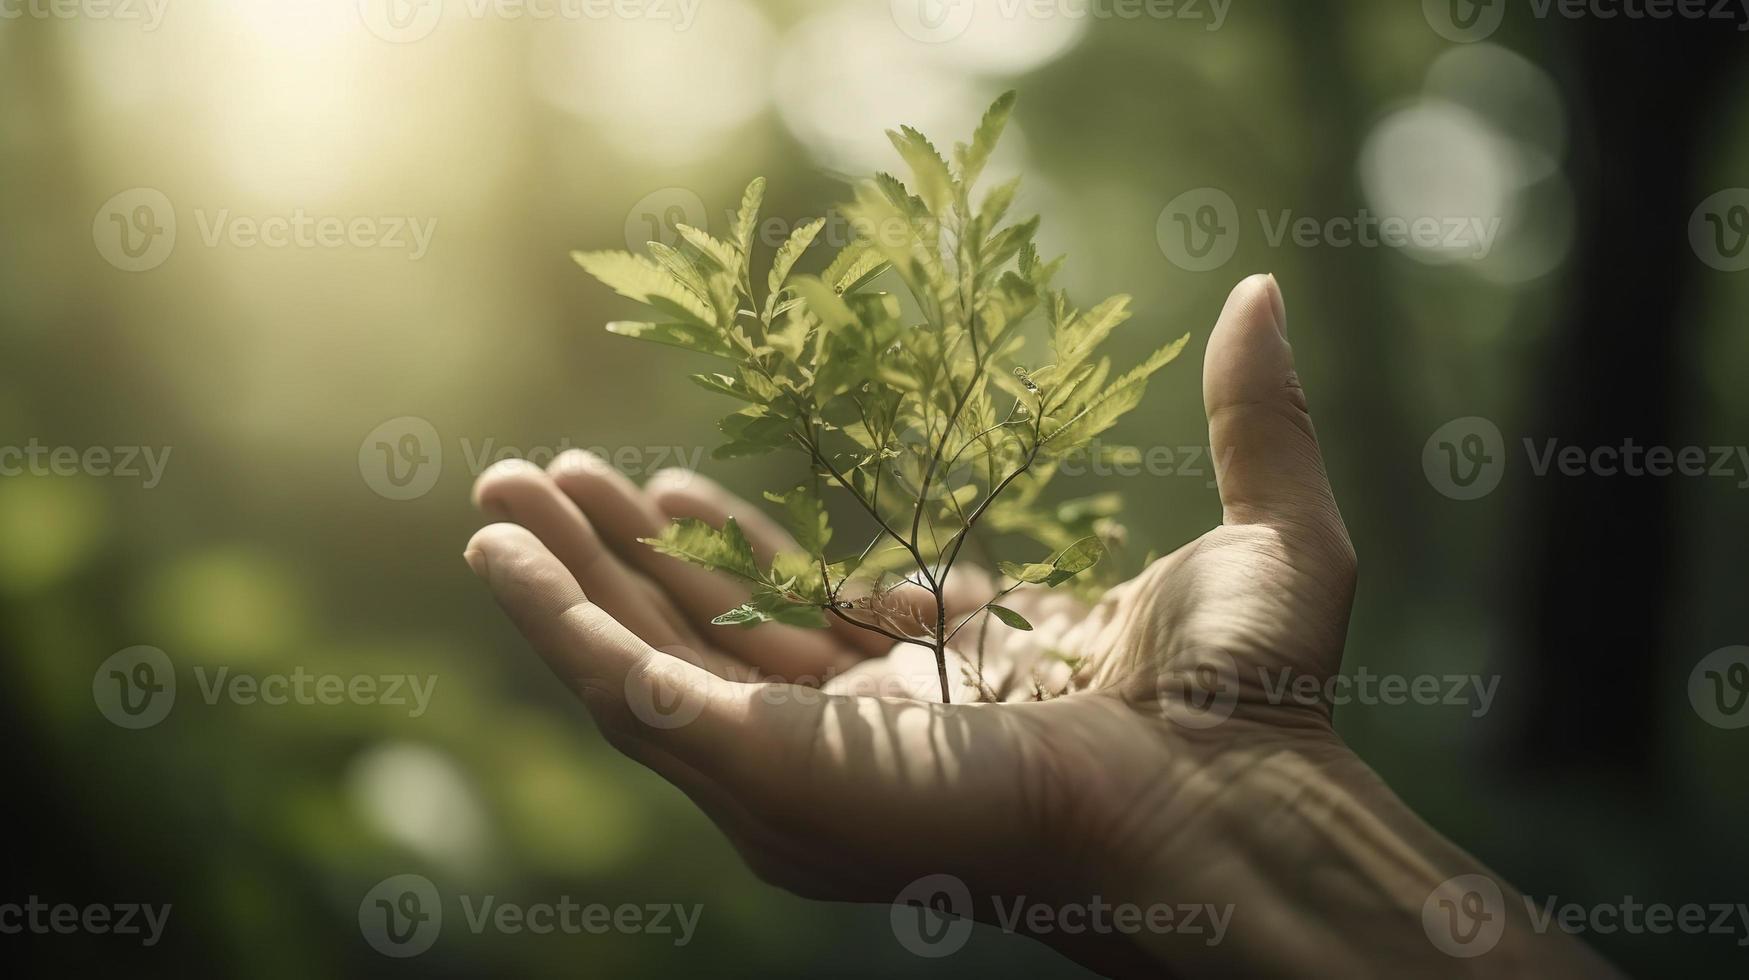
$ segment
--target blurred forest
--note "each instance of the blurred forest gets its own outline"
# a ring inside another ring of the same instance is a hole
[[[569,250],[636,247],[682,220],[720,229],[749,177],[768,177],[767,213],[796,224],[846,198],[845,178],[899,165],[881,130],[909,123],[948,146],[1004,88],[1021,94],[999,170],[1026,175],[1016,212],[1035,212],[1076,296],[1135,295],[1120,362],[1190,330],[1191,349],[1161,374],[1116,441],[1184,451],[1203,446],[1201,347],[1231,285],[1251,271],[1277,274],[1335,488],[1362,562],[1346,669],[1498,677],[1493,707],[1352,705],[1337,711],[1340,731],[1425,818],[1529,894],[1582,903],[1749,901],[1749,734],[1711,724],[1689,703],[1690,672],[1713,650],[1749,642],[1749,471],[1723,477],[1535,476],[1523,444],[1735,447],[1749,442],[1749,275],[1708,262],[1689,232],[1703,200],[1749,183],[1749,36],[1727,22],[1539,18],[1517,4],[1488,38],[1454,42],[1432,26],[1434,2],[1274,0],[1179,4],[1173,17],[1033,16],[979,0],[963,33],[934,38],[902,0],[707,0],[638,19],[480,15],[455,2],[419,37],[372,0],[166,0],[154,25],[112,16],[0,18],[0,446],[143,447],[169,453],[160,478],[43,472],[0,475],[0,698],[15,827],[4,896],[174,903],[172,925],[150,950],[122,937],[17,937],[67,972],[432,975],[835,975],[1084,974],[1044,947],[984,929],[951,960],[918,960],[894,942],[886,908],[813,905],[760,884],[682,794],[615,753],[504,620],[459,557],[476,525],[467,488],[491,458],[594,446],[635,477],[684,461],[755,497],[771,461],[712,461],[720,405],[688,381],[678,361],[600,329],[634,309],[575,268]],[[703,903],[699,935],[684,948],[650,935],[516,937],[451,927],[428,954],[385,960],[359,938],[358,901],[380,879],[412,870],[450,889],[542,900]],[[193,669],[435,677],[431,708],[204,703]],[[1134,555],[1169,551],[1220,520],[1208,461],[1177,471],[1061,480],[1063,495],[1121,491]],[[1498,230],[1486,251],[1270,240],[1274,221],[1365,215],[1478,216]],[[93,671],[136,644],[166,651],[182,686],[165,721],[130,732],[93,707]],[[1430,437],[1453,420],[1480,417],[1499,428],[1509,462],[1495,493],[1454,500],[1423,469]],[[1740,973],[1746,936],[1587,935],[1630,973]],[[1170,245],[1172,201],[1213,188],[1232,202],[1239,229],[1230,259],[1201,270]],[[245,228],[295,216],[368,220],[374,240],[272,246]],[[373,435],[398,448],[407,417],[427,422],[428,486],[385,482]]]

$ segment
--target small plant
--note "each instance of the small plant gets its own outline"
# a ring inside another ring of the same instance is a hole
[[[604,284],[656,311],[648,322],[613,322],[608,331],[723,359],[723,371],[692,375],[698,385],[743,404],[718,424],[727,438],[716,458],[753,457],[789,448],[807,456],[812,477],[766,498],[781,508],[801,550],[777,555],[763,568],[733,517],[720,529],[697,520],[678,520],[646,543],[669,555],[740,578],[751,588],[749,601],[716,617],[715,624],[750,626],[770,622],[824,628],[830,617],[934,652],[943,701],[950,700],[946,655],[949,641],[969,623],[993,617],[1015,630],[1033,627],[999,600],[1022,584],[1057,586],[1096,566],[1119,531],[1112,519],[1121,504],[1112,493],[1047,507],[1042,494],[1066,454],[1081,452],[1141,400],[1148,378],[1179,354],[1188,336],[1164,346],[1128,372],[1116,376],[1098,348],[1128,316],[1129,297],[1120,295],[1081,311],[1052,282],[1064,259],[1042,260],[1033,243],[1038,217],[1004,224],[1019,178],[991,187],[974,206],[972,192],[1015,104],[1012,91],[989,107],[969,144],[956,144],[951,167],[923,135],[907,127],[888,134],[912,174],[911,186],[883,172],[856,188],[855,201],[841,209],[857,235],[818,276],[794,271],[825,221],[803,223],[776,251],[757,290],[751,249],[765,182],[756,178],[747,188],[727,240],[681,225],[676,248],[651,241],[647,257],[619,251],[574,252],[575,261]],[[1034,562],[998,562],[1005,586],[974,614],[951,624],[944,589],[950,571],[979,531],[1028,537],[1048,551]],[[867,518],[869,533],[837,548],[824,499],[833,492],[847,495]],[[920,615],[893,595],[911,582],[933,595],[933,614]],[[1041,324],[1048,351],[1022,363],[1030,324]],[[896,280],[902,295],[874,288]]]

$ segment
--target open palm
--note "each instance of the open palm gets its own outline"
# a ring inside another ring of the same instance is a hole
[[[1230,775],[1275,766],[1314,766],[1341,751],[1323,708],[1270,697],[1272,680],[1308,676],[1321,681],[1339,666],[1354,580],[1353,555],[1328,485],[1285,335],[1285,311],[1273,277],[1252,277],[1237,287],[1209,341],[1203,384],[1225,518],[1222,524],[1086,607],[1062,593],[1028,587],[1003,600],[1036,624],[1031,633],[975,623],[956,639],[957,657],[984,657],[983,677],[1004,704],[979,703],[971,671],[949,670],[963,685],[951,705],[940,704],[932,653],[841,625],[823,632],[770,624],[753,630],[709,626],[709,619],[742,599],[733,583],[637,544],[673,517],[737,518],[766,554],[784,547],[784,533],[756,511],[695,474],[664,473],[643,490],[592,457],[567,454],[545,472],[526,464],[495,467],[475,488],[481,509],[502,521],[476,533],[467,555],[526,637],[589,707],[612,744],[678,785],[720,826],[761,877],[807,896],[888,901],[921,875],[950,874],[981,895],[1141,891],[1164,870],[1206,902],[1223,887],[1205,848],[1236,799]],[[988,579],[969,573],[950,590],[963,611],[988,599]]]

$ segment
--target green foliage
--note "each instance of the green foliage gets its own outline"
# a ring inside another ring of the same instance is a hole
[[[906,126],[887,134],[910,173],[910,184],[884,172],[861,184],[843,210],[857,236],[816,275],[796,273],[825,223],[819,219],[797,226],[772,257],[762,281],[754,277],[752,247],[765,187],[761,178],[748,185],[727,240],[684,225],[676,248],[651,242],[649,258],[614,251],[574,253],[580,266],[615,290],[656,310],[647,321],[609,323],[611,333],[720,357],[734,366],[691,377],[695,383],[738,404],[718,425],[726,439],[714,456],[734,459],[792,449],[809,459],[811,480],[767,499],[780,507],[801,551],[779,555],[763,568],[734,519],[718,530],[696,520],[678,521],[648,543],[666,554],[737,577],[750,589],[749,601],[717,617],[717,624],[750,626],[771,621],[825,627],[828,615],[935,651],[946,698],[945,652],[950,629],[941,585],[975,531],[1025,536],[1050,549],[1048,561],[998,566],[1013,581],[996,598],[1022,585],[1059,586],[1090,570],[1104,557],[1121,501],[1109,493],[1046,507],[1043,494],[1064,456],[1082,451],[1140,402],[1150,377],[1179,353],[1188,338],[1179,338],[1118,377],[1100,348],[1129,317],[1129,298],[1120,294],[1082,311],[1053,281],[1064,259],[1043,260],[1033,243],[1038,217],[1006,222],[1019,179],[989,188],[974,204],[974,191],[1013,109],[1013,92],[992,104],[969,143],[955,145],[951,164],[924,135]],[[935,595],[938,616],[920,630],[884,613],[884,595],[908,581],[921,584]],[[866,517],[868,531],[834,560],[827,495],[843,495]],[[980,609],[1012,629],[1032,629],[1017,612],[993,602]]]

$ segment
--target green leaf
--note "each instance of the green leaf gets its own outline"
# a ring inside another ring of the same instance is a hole
[[[684,312],[687,318],[705,326],[715,325],[714,313],[672,274],[650,259],[615,250],[593,252],[573,251],[572,257],[583,269],[623,296],[652,305],[656,299],[667,300],[671,308]]]
[[[729,517],[721,530],[695,518],[682,518],[664,527],[659,537],[638,539],[659,552],[711,570],[723,572],[760,585],[764,582],[750,545],[734,517]]]
[[[785,551],[774,557],[769,578],[770,583],[775,589],[800,596],[811,602],[820,603],[826,601],[826,592],[819,559],[815,554],[797,551]]]
[[[1041,440],[1056,452],[1063,452],[1081,445],[1103,432],[1140,403],[1149,377],[1179,354],[1190,338],[1186,335],[1158,350],[1143,363],[1126,374],[1096,396],[1091,402],[1075,411],[1069,420],[1046,432]]]
[[[811,276],[798,276],[792,281],[792,286],[805,303],[808,311],[820,321],[823,329],[828,333],[854,326],[858,321],[845,299],[819,279]]]
[[[696,374],[689,376],[694,383],[707,390],[755,404],[762,404],[763,400],[750,391],[738,378],[726,374],[713,373],[711,374]]]
[[[954,197],[954,182],[946,163],[929,140],[916,130],[906,126],[897,131],[887,131],[889,139],[911,169],[918,188],[918,195],[935,218],[943,218],[952,210]]]
[[[816,219],[797,227],[775,254],[768,278],[769,292],[766,305],[768,319],[775,305],[776,299],[796,262],[811,243],[825,223],[824,219]]]
[[[841,250],[820,278],[839,294],[850,293],[874,278],[889,266],[887,260],[866,241],[857,241]]]
[[[1048,383],[1049,379],[1066,377],[1080,366],[1099,344],[1103,343],[1117,326],[1130,318],[1128,307],[1130,296],[1116,294],[1086,313],[1077,315],[1052,337],[1057,359],[1049,373],[1040,371],[1041,383]]]
[[[752,627],[769,621],[807,628],[825,628],[829,625],[820,604],[811,602],[797,602],[768,586],[760,589],[746,602],[714,618],[712,624]]]
[[[995,147],[999,141],[1013,108],[1017,96],[1015,91],[1011,90],[1000,95],[984,114],[975,132],[970,146],[962,145],[955,149],[961,179],[968,187],[976,182]]]
[[[614,321],[605,325],[608,332],[621,336],[653,342],[725,358],[733,359],[734,355],[714,329],[695,324],[681,323],[654,323],[627,321]]]
[[[713,450],[713,458],[726,459],[763,455],[791,445],[790,435],[793,430],[791,421],[782,417],[763,414],[761,409],[749,409],[727,416],[719,421],[719,428],[731,441]]]
[[[1033,631],[1033,625],[1018,613],[1004,606],[990,603],[986,608],[998,619],[1004,624],[1016,630]]]
[[[1098,563],[1105,554],[1105,546],[1097,536],[1089,536],[1077,541],[1052,561],[1052,574],[1045,580],[1045,584],[1053,587],[1067,581]]]
[[[786,524],[800,547],[812,555],[822,555],[831,539],[831,532],[826,511],[811,484],[800,484],[784,494],[764,493],[765,499],[783,506]]]
[[[676,229],[683,239],[720,269],[733,275],[739,275],[742,259],[733,246],[716,238],[705,231],[686,224],[677,224]]]
[[[749,255],[753,234],[757,224],[758,215],[765,191],[766,183],[762,176],[751,181],[745,190],[732,232],[734,245],[739,251],[744,260]]]
[[[998,568],[1003,574],[1020,582],[1030,584],[1041,584],[1048,580],[1055,571],[1054,565],[1046,563],[1031,563],[1023,564],[1004,561],[998,563]]]

